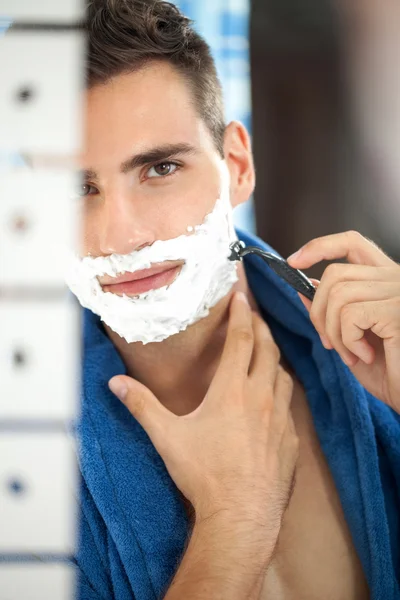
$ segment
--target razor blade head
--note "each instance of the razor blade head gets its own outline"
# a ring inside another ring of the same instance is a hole
[[[241,254],[242,250],[246,247],[244,242],[239,240],[238,240],[234,242],[229,246],[231,253],[228,258],[229,260],[234,261],[238,261],[242,260]]]

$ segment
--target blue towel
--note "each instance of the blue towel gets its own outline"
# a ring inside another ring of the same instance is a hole
[[[85,308],[83,312],[84,346],[81,412],[77,425],[78,445],[81,476],[81,503],[78,546],[75,559],[78,570],[77,597],[81,600],[153,600],[163,597],[179,564],[190,527],[180,494],[146,433],[125,407],[108,389],[108,380],[114,375],[127,373],[122,360],[104,330],[99,318]],[[276,275],[259,257],[249,255],[244,263],[249,284],[278,345],[304,387],[320,443],[331,470],[354,542],[370,587],[372,600],[399,600],[400,552],[400,416],[368,393],[356,380],[335,351],[327,351],[323,346],[296,292]],[[269,251],[274,251],[259,239],[239,231],[238,236],[248,244],[257,244]]]

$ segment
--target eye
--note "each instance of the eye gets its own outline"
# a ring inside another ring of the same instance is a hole
[[[77,195],[81,197],[86,197],[84,196],[92,195],[98,193],[96,188],[93,186],[87,183],[82,183],[84,184],[79,185],[77,191]],[[90,194],[90,190],[96,190],[94,192],[92,191]]]
[[[151,178],[164,177],[170,175],[176,171],[179,166],[176,162],[166,161],[155,165],[148,170],[148,177]]]

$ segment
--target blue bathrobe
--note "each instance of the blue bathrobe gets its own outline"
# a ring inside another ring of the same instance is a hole
[[[104,330],[99,318],[87,309],[83,311],[84,345],[81,410],[77,428],[81,491],[79,539],[75,560],[78,574],[77,597],[81,600],[155,600],[163,597],[181,559],[190,525],[178,490],[146,433],[125,407],[108,389],[108,380],[114,375],[127,373],[122,360]],[[331,470],[353,540],[370,588],[372,600],[399,600],[400,558],[400,416],[367,392],[357,381],[335,351],[329,351],[324,348],[297,293],[283,281],[257,256],[247,256],[244,262],[249,285],[281,351],[304,387],[321,447]],[[238,236],[248,244],[257,244],[269,251],[274,251],[259,239],[238,230]]]

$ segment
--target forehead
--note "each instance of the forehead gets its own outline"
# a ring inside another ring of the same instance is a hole
[[[84,147],[86,156],[90,155],[90,162],[100,162],[106,150],[109,159],[114,155],[119,160],[121,152],[140,151],[142,147],[146,148],[162,143],[189,142],[195,145],[212,145],[211,137],[203,121],[197,113],[189,86],[178,72],[168,63],[151,63],[144,68],[136,72],[117,76],[106,84],[96,86],[86,92],[84,109],[85,113],[85,126]]]

